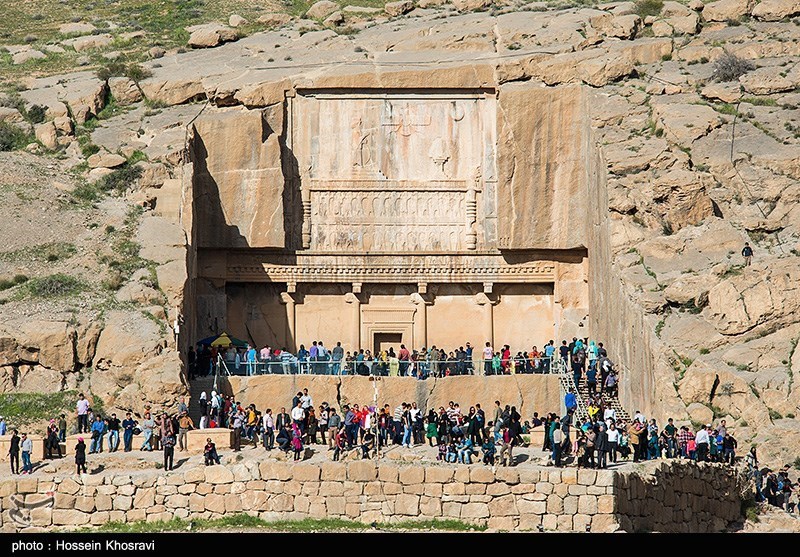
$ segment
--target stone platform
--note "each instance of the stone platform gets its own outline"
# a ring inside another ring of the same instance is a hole
[[[620,470],[577,470],[528,465],[493,470],[481,464],[463,465],[435,463],[410,465],[366,460],[347,462],[281,462],[261,455],[257,461],[246,457],[240,462],[203,467],[199,457],[190,457],[170,473],[151,468],[146,470],[106,470],[93,474],[55,473],[0,480],[0,532],[51,532],[53,527],[67,530],[109,522],[164,521],[176,518],[214,518],[245,513],[270,521],[312,518],[336,518],[366,522],[400,522],[408,520],[453,519],[506,531],[527,530],[590,532],[722,532],[739,520],[741,510],[736,472],[723,465],[677,461],[650,462]],[[35,508],[23,522],[12,520],[9,512],[20,498],[33,504],[54,496],[52,507]]]
[[[190,430],[187,434],[188,451],[202,453],[208,438],[209,438],[216,444],[217,450],[233,448],[233,430],[226,428],[212,428],[210,429],[202,429]]]

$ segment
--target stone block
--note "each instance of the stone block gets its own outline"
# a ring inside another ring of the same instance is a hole
[[[342,496],[344,492],[344,488],[342,482],[330,481],[323,481],[320,483],[319,494],[321,496]]]
[[[133,484],[118,486],[116,492],[117,494],[127,496],[131,496],[135,494],[136,488]]]
[[[606,487],[614,485],[614,480],[616,473],[610,470],[600,470],[596,472],[596,479],[593,483],[597,486],[602,486]]]
[[[576,496],[583,495],[587,495],[587,486],[579,484],[573,485],[568,485],[568,494]]]
[[[597,471],[590,469],[582,469],[578,471],[578,483],[584,485],[591,485],[595,483],[597,476]]]
[[[414,485],[423,483],[425,479],[425,469],[419,466],[408,466],[399,469],[399,482],[404,485]]]
[[[416,516],[419,514],[420,498],[418,495],[406,494],[400,494],[395,499],[394,513],[399,515],[410,516]]]
[[[223,514],[225,511],[225,500],[224,495],[218,494],[209,494],[204,497],[204,506],[205,510],[210,512]]]
[[[383,482],[390,482],[397,483],[399,479],[399,470],[396,466],[381,464],[378,469],[378,479]]]
[[[361,514],[360,505],[357,503],[347,503],[345,507],[345,515],[352,519],[357,518]]]
[[[89,523],[90,519],[90,515],[86,513],[75,510],[68,510],[56,509],[52,511],[52,521],[54,525],[59,526],[71,526],[69,527],[80,526]]]
[[[377,477],[377,467],[375,463],[369,460],[350,462],[347,465],[347,479],[352,482],[363,482],[375,480]]]
[[[17,479],[16,489],[16,493],[21,494],[26,494],[37,493],[38,489],[38,479],[34,477],[21,477]]]
[[[557,495],[551,493],[547,500],[547,513],[559,515],[563,513],[563,499]]]
[[[434,497],[422,497],[420,503],[419,508],[420,514],[432,517],[442,517],[442,502],[440,498]]]
[[[233,473],[226,467],[222,465],[212,465],[204,467],[205,482],[214,485],[233,483],[234,479]]]
[[[194,493],[197,487],[193,484],[184,484],[179,486],[178,487],[178,493],[184,495],[188,495]]]
[[[538,530],[538,528],[542,523],[542,518],[541,514],[521,514],[519,518],[519,530],[525,531]]]
[[[511,493],[517,494],[524,495],[532,493],[536,491],[536,484],[520,483],[521,484],[511,485],[510,487]]]
[[[297,495],[301,494],[302,490],[302,484],[298,482],[291,481],[281,482],[282,489],[278,492],[283,492],[292,495]]]
[[[496,516],[492,515],[487,522],[487,527],[492,530],[507,532],[515,530],[517,525],[515,517],[509,516]]]
[[[603,495],[607,493],[608,488],[601,486],[594,485],[586,486],[586,494],[593,495]]]
[[[99,486],[104,484],[105,479],[103,475],[99,474],[81,474],[81,481],[84,486]]]
[[[64,478],[58,486],[57,491],[60,493],[64,493],[70,495],[75,495],[81,488],[81,486],[71,478]],[[2,488],[0,488],[0,495],[4,495]],[[0,484],[1,487],[4,484]]]
[[[100,511],[91,514],[90,523],[93,525],[101,525],[106,523],[110,521],[110,513],[107,511]]]
[[[573,530],[573,515],[565,515],[563,514],[556,517],[556,531],[565,532],[569,532]]]
[[[189,508],[190,512],[197,513],[205,511],[205,497],[196,493],[194,493],[189,496]]]
[[[578,511],[578,504],[579,500],[578,496],[568,496],[564,498],[563,510],[564,514],[575,515]]]
[[[574,531],[581,532],[587,531],[587,527],[590,526],[592,520],[592,516],[585,514],[577,514],[573,516],[573,520],[572,527]]]
[[[199,483],[205,481],[205,473],[204,468],[200,467],[193,467],[195,468],[190,468],[183,474],[184,482],[189,483]]]
[[[102,485],[96,487],[96,493],[98,494],[111,496],[116,494],[116,487],[111,485]]]
[[[318,466],[310,464],[296,464],[290,468],[292,468],[293,477],[295,481],[307,482],[308,481],[319,481],[321,472]]]
[[[487,485],[483,483],[470,483],[465,485],[465,494],[470,495],[485,495],[486,491]]]
[[[507,467],[498,467],[494,474],[497,482],[505,482],[506,484],[513,485],[520,483],[520,475],[519,471],[515,468]]]
[[[613,514],[597,514],[592,516],[591,527],[591,532],[610,533],[620,530],[620,525]]]
[[[555,531],[557,526],[557,515],[553,514],[546,514],[542,516],[542,526],[545,531]]]
[[[225,428],[210,428],[202,429],[190,430],[187,434],[188,451],[197,454],[202,454],[208,438],[215,443],[217,450],[228,449],[233,448],[233,430]]]
[[[165,496],[172,495],[177,493],[177,487],[173,485],[165,485],[161,486],[156,486],[156,494]]]
[[[425,483],[449,483],[453,478],[455,470],[450,467],[432,466],[425,468]]]
[[[113,509],[115,510],[126,511],[133,507],[132,506],[133,498],[130,496],[121,496],[119,495],[113,498]]]
[[[54,497],[54,508],[59,509],[71,509],[75,507],[76,498],[72,495],[64,493],[57,492]]]
[[[468,495],[464,497],[468,497],[468,502],[477,502],[488,503],[493,500],[493,496],[483,495]]]
[[[490,468],[484,467],[474,467],[470,469],[470,481],[473,483],[485,483],[483,484],[493,483],[495,480],[495,475]]]
[[[505,517],[516,516],[519,512],[516,503],[516,498],[512,495],[507,495],[496,497],[488,503],[490,514],[493,517]]]
[[[346,501],[344,497],[338,496],[332,496],[326,498],[326,508],[329,515],[340,516],[345,514]]]
[[[568,494],[568,490],[570,486],[567,485],[562,483],[560,483],[553,486],[553,493],[563,498],[564,497]]]
[[[125,513],[127,523],[128,522],[135,522],[142,521],[146,519],[146,513],[145,509],[131,509]]]
[[[467,467],[459,467],[455,469],[454,476],[454,480],[457,482],[468,483],[470,480],[470,469]]]
[[[442,501],[442,515],[447,518],[461,518],[462,503],[456,502],[448,502]]]
[[[568,485],[572,485],[578,483],[578,469],[568,468],[561,471],[561,483]]]
[[[455,482],[451,483],[443,484],[443,495],[463,495],[466,493],[465,488],[465,484],[460,482]]]
[[[214,486],[204,483],[199,483],[196,487],[196,492],[200,495],[205,495],[213,492]]]
[[[347,468],[344,463],[336,462],[325,462],[320,465],[321,475],[321,480],[326,481],[343,481],[347,479]],[[263,478],[263,471],[262,476]]]
[[[578,508],[578,512],[582,514],[587,514],[592,515],[597,514],[598,510],[597,496],[587,495],[583,495],[579,497]]]
[[[403,486],[403,493],[410,494],[422,495],[424,492],[424,484],[420,484],[408,485]]]
[[[547,480],[547,471],[545,470],[541,471],[541,475],[545,478],[540,477],[540,469],[530,469],[524,468],[518,470],[520,483],[527,483],[534,484],[538,482],[542,479]]]
[[[468,519],[484,519],[490,517],[489,507],[487,503],[471,502],[463,505],[461,512],[461,518]]]
[[[162,504],[157,504],[145,510],[148,515],[156,514],[159,514],[167,511],[166,507]]]
[[[602,495],[598,497],[597,512],[601,514],[609,514],[615,512],[615,497],[612,495]]]
[[[511,487],[505,483],[495,482],[486,486],[486,495],[497,496],[506,495],[511,493]],[[499,472],[502,468],[497,470]]]
[[[436,483],[425,483],[424,485],[423,494],[427,496],[441,498],[443,494],[443,488],[442,484]]]
[[[343,494],[345,497],[354,496],[359,496],[363,494],[363,482],[346,481],[343,484]]]
[[[556,485],[561,482],[561,470],[549,470],[547,476],[549,483]]]
[[[549,494],[553,493],[553,484],[549,482],[538,482],[536,485],[536,492],[550,495]]]
[[[35,508],[30,510],[30,518],[32,526],[43,527],[49,527],[52,523],[52,513],[54,512],[52,508]]]
[[[130,475],[121,474],[119,475],[115,475],[111,480],[112,485],[120,487],[123,486],[133,486],[132,479]],[[126,495],[131,495],[130,493],[126,493]]]
[[[294,499],[291,495],[285,494],[280,494],[274,496],[270,498],[269,502],[270,510],[277,512],[286,512],[294,510]]]
[[[189,503],[189,499],[187,495],[174,494],[166,497],[165,502],[165,506],[170,509],[181,508],[187,507]]]
[[[109,520],[113,522],[126,522],[126,512],[120,511],[109,511]]]
[[[107,511],[113,509],[113,500],[112,496],[103,494],[98,494],[93,498],[95,507],[97,511]]]
[[[541,515],[545,514],[547,509],[547,505],[546,501],[533,501],[521,499],[516,502],[520,514]]]
[[[310,500],[307,496],[299,495],[294,497],[294,510],[303,513],[308,513],[310,506]]]

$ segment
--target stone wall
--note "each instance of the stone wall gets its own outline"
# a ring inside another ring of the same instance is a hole
[[[79,477],[29,477],[0,481],[2,531],[35,531],[54,526],[68,529],[109,522],[158,521],[180,518],[215,518],[245,512],[269,521],[311,518],[338,518],[369,522],[395,522],[424,519],[454,519],[502,530],[537,530],[611,532],[651,529],[688,532],[720,531],[740,516],[735,477],[720,466],[662,463],[637,473],[533,467],[498,468],[496,472],[482,465],[407,466],[369,461],[327,462],[320,465],[266,461],[192,468],[163,475],[152,470],[130,474],[98,474]],[[52,496],[54,503],[19,512],[20,503],[42,503]]]
[[[430,378],[420,381],[412,377],[386,377],[377,382],[379,404],[389,404],[393,408],[403,402],[416,402],[418,406],[426,411],[441,406],[447,407],[449,401],[458,402],[464,415],[475,403],[480,403],[489,420],[494,419],[494,400],[500,400],[503,407],[507,404],[514,406],[527,421],[536,411],[541,415],[547,412],[560,412],[562,403],[559,383],[556,375],[517,375],[510,376],[463,376],[443,378]],[[290,409],[292,399],[297,392],[307,387],[315,405],[325,402],[340,408],[342,404],[373,404],[376,383],[368,377],[348,376],[341,378],[337,376],[302,375],[263,375],[253,377],[231,376],[222,390],[228,392],[243,402],[256,404],[259,409],[272,408],[275,413],[282,405]]]

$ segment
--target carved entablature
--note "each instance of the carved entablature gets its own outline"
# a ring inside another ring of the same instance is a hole
[[[459,90],[453,91],[301,90],[289,102],[291,123],[289,144],[297,162],[299,173],[295,186],[301,193],[302,248],[318,252],[359,253],[414,251],[449,253],[492,248],[496,234],[496,96],[489,90]]]
[[[550,261],[538,261],[520,265],[490,264],[479,265],[459,264],[451,266],[387,264],[352,265],[338,264],[319,264],[288,265],[265,263],[247,263],[231,262],[227,269],[227,280],[231,282],[244,282],[349,283],[357,282],[370,283],[549,283],[555,282],[555,263]]]

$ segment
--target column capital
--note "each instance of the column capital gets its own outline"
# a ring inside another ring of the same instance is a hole
[[[297,289],[297,283],[294,281],[291,281],[287,282],[287,292],[290,293],[296,293]]]
[[[491,282],[484,282],[483,285],[483,292],[487,294],[491,294],[493,291],[493,283]]]
[[[482,306],[485,305],[496,305],[499,301],[499,297],[495,294],[488,294],[484,292],[480,292],[474,296],[475,303]]]
[[[351,304],[360,304],[362,303],[360,298],[359,295],[353,292],[349,292],[345,294],[344,299],[346,303]]]
[[[424,294],[417,292],[410,294],[411,302],[416,305],[433,305],[433,295],[429,294]]]
[[[280,300],[279,300],[281,304],[292,304],[292,305],[296,303],[295,297],[293,292],[281,292],[280,295]]]
[[[360,294],[362,292],[362,288],[363,284],[359,282],[355,282],[353,283],[352,284],[352,292],[356,294]]]

